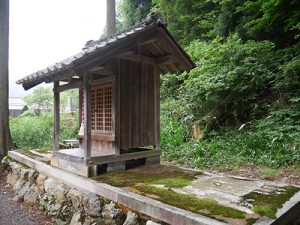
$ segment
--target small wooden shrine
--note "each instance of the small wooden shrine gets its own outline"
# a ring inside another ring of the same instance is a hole
[[[195,66],[185,52],[173,38],[166,28],[164,20],[157,14],[152,14],[144,22],[121,33],[100,40],[88,42],[82,52],[45,69],[22,79],[16,82],[21,85],[27,90],[41,83],[54,83],[54,152],[51,164],[60,168],[85,176],[93,176],[105,171],[125,170],[136,165],[148,165],[160,163],[160,80],[159,75],[170,72],[189,71]],[[80,144],[79,148],[60,150],[60,92],[78,87],[80,95],[80,119],[81,125],[78,138]]]

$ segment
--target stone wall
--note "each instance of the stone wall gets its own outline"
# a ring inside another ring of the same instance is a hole
[[[47,214],[52,216],[53,220],[53,224],[62,225],[96,225],[100,224],[113,225],[140,225],[144,224],[149,225],[157,225],[161,224],[152,221],[144,215],[139,215],[139,212],[134,212],[129,209],[95,194],[80,190],[67,185],[61,181],[44,175],[28,167],[6,158],[2,162],[2,164],[8,172],[7,178],[7,182],[13,189],[15,193],[15,200],[20,202],[21,201],[36,205]]]

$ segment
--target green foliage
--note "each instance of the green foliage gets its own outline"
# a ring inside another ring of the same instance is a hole
[[[258,111],[264,105],[256,105],[256,100],[262,97],[268,93],[268,88],[269,84],[274,78],[277,65],[276,56],[273,50],[275,46],[270,42],[265,41],[261,42],[249,41],[244,44],[235,36],[229,38],[223,43],[217,40],[210,44],[197,41],[193,42],[187,49],[190,53],[192,57],[197,63],[197,67],[189,73],[189,78],[185,81],[186,95],[192,104],[192,110],[197,114],[198,118],[203,116],[221,102],[226,100],[226,109],[229,113],[225,116],[230,116],[235,120],[242,121],[249,118],[250,114]]]
[[[10,118],[10,128],[12,137],[14,142],[18,149],[30,149],[50,147],[53,146],[53,117],[52,113],[50,113],[39,115],[34,115],[33,113],[29,113],[15,118]],[[78,124],[78,115],[62,114],[61,117],[61,140],[68,139],[73,139],[77,137],[79,125]]]
[[[41,86],[34,89],[33,89],[32,93],[30,93],[24,97],[24,100],[29,107],[32,108],[37,109],[35,110],[39,113],[42,111],[50,111],[51,107],[53,103],[53,95],[50,87],[45,87]]]
[[[121,21],[122,24],[124,28],[128,28],[129,27],[137,24],[146,18],[146,17],[149,13],[152,6],[151,0],[123,0],[119,3],[118,8],[120,13]]]
[[[165,18],[168,24],[168,28],[175,37],[178,40],[182,43],[187,45],[191,41],[195,39],[200,39],[204,40],[211,39],[213,29],[218,17],[218,13],[220,8],[219,4],[220,0],[207,1],[203,0],[192,0],[188,1],[184,0],[151,0],[154,4],[154,11],[160,11]]]

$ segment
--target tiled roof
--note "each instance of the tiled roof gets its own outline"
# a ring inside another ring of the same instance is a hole
[[[93,41],[88,41],[83,49],[83,51],[79,53],[61,61],[55,64],[37,72],[29,75],[21,79],[16,82],[18,84],[22,84],[25,90],[29,89],[43,82],[46,82],[50,78],[58,73],[71,69],[85,60],[96,53],[100,53],[102,50],[107,49],[107,47],[113,44],[117,44],[119,41],[124,40],[124,41],[141,33],[156,26],[161,26],[165,28],[165,20],[161,17],[159,13],[152,13],[148,15],[146,20],[137,25],[119,33],[99,40]],[[180,47],[177,43],[176,43],[181,50],[185,53]],[[193,64],[192,60],[190,64]]]

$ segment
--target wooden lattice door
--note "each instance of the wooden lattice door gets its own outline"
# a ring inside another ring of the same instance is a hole
[[[100,86],[96,86],[91,89],[91,130],[97,133],[112,133],[112,85],[102,85]]]

